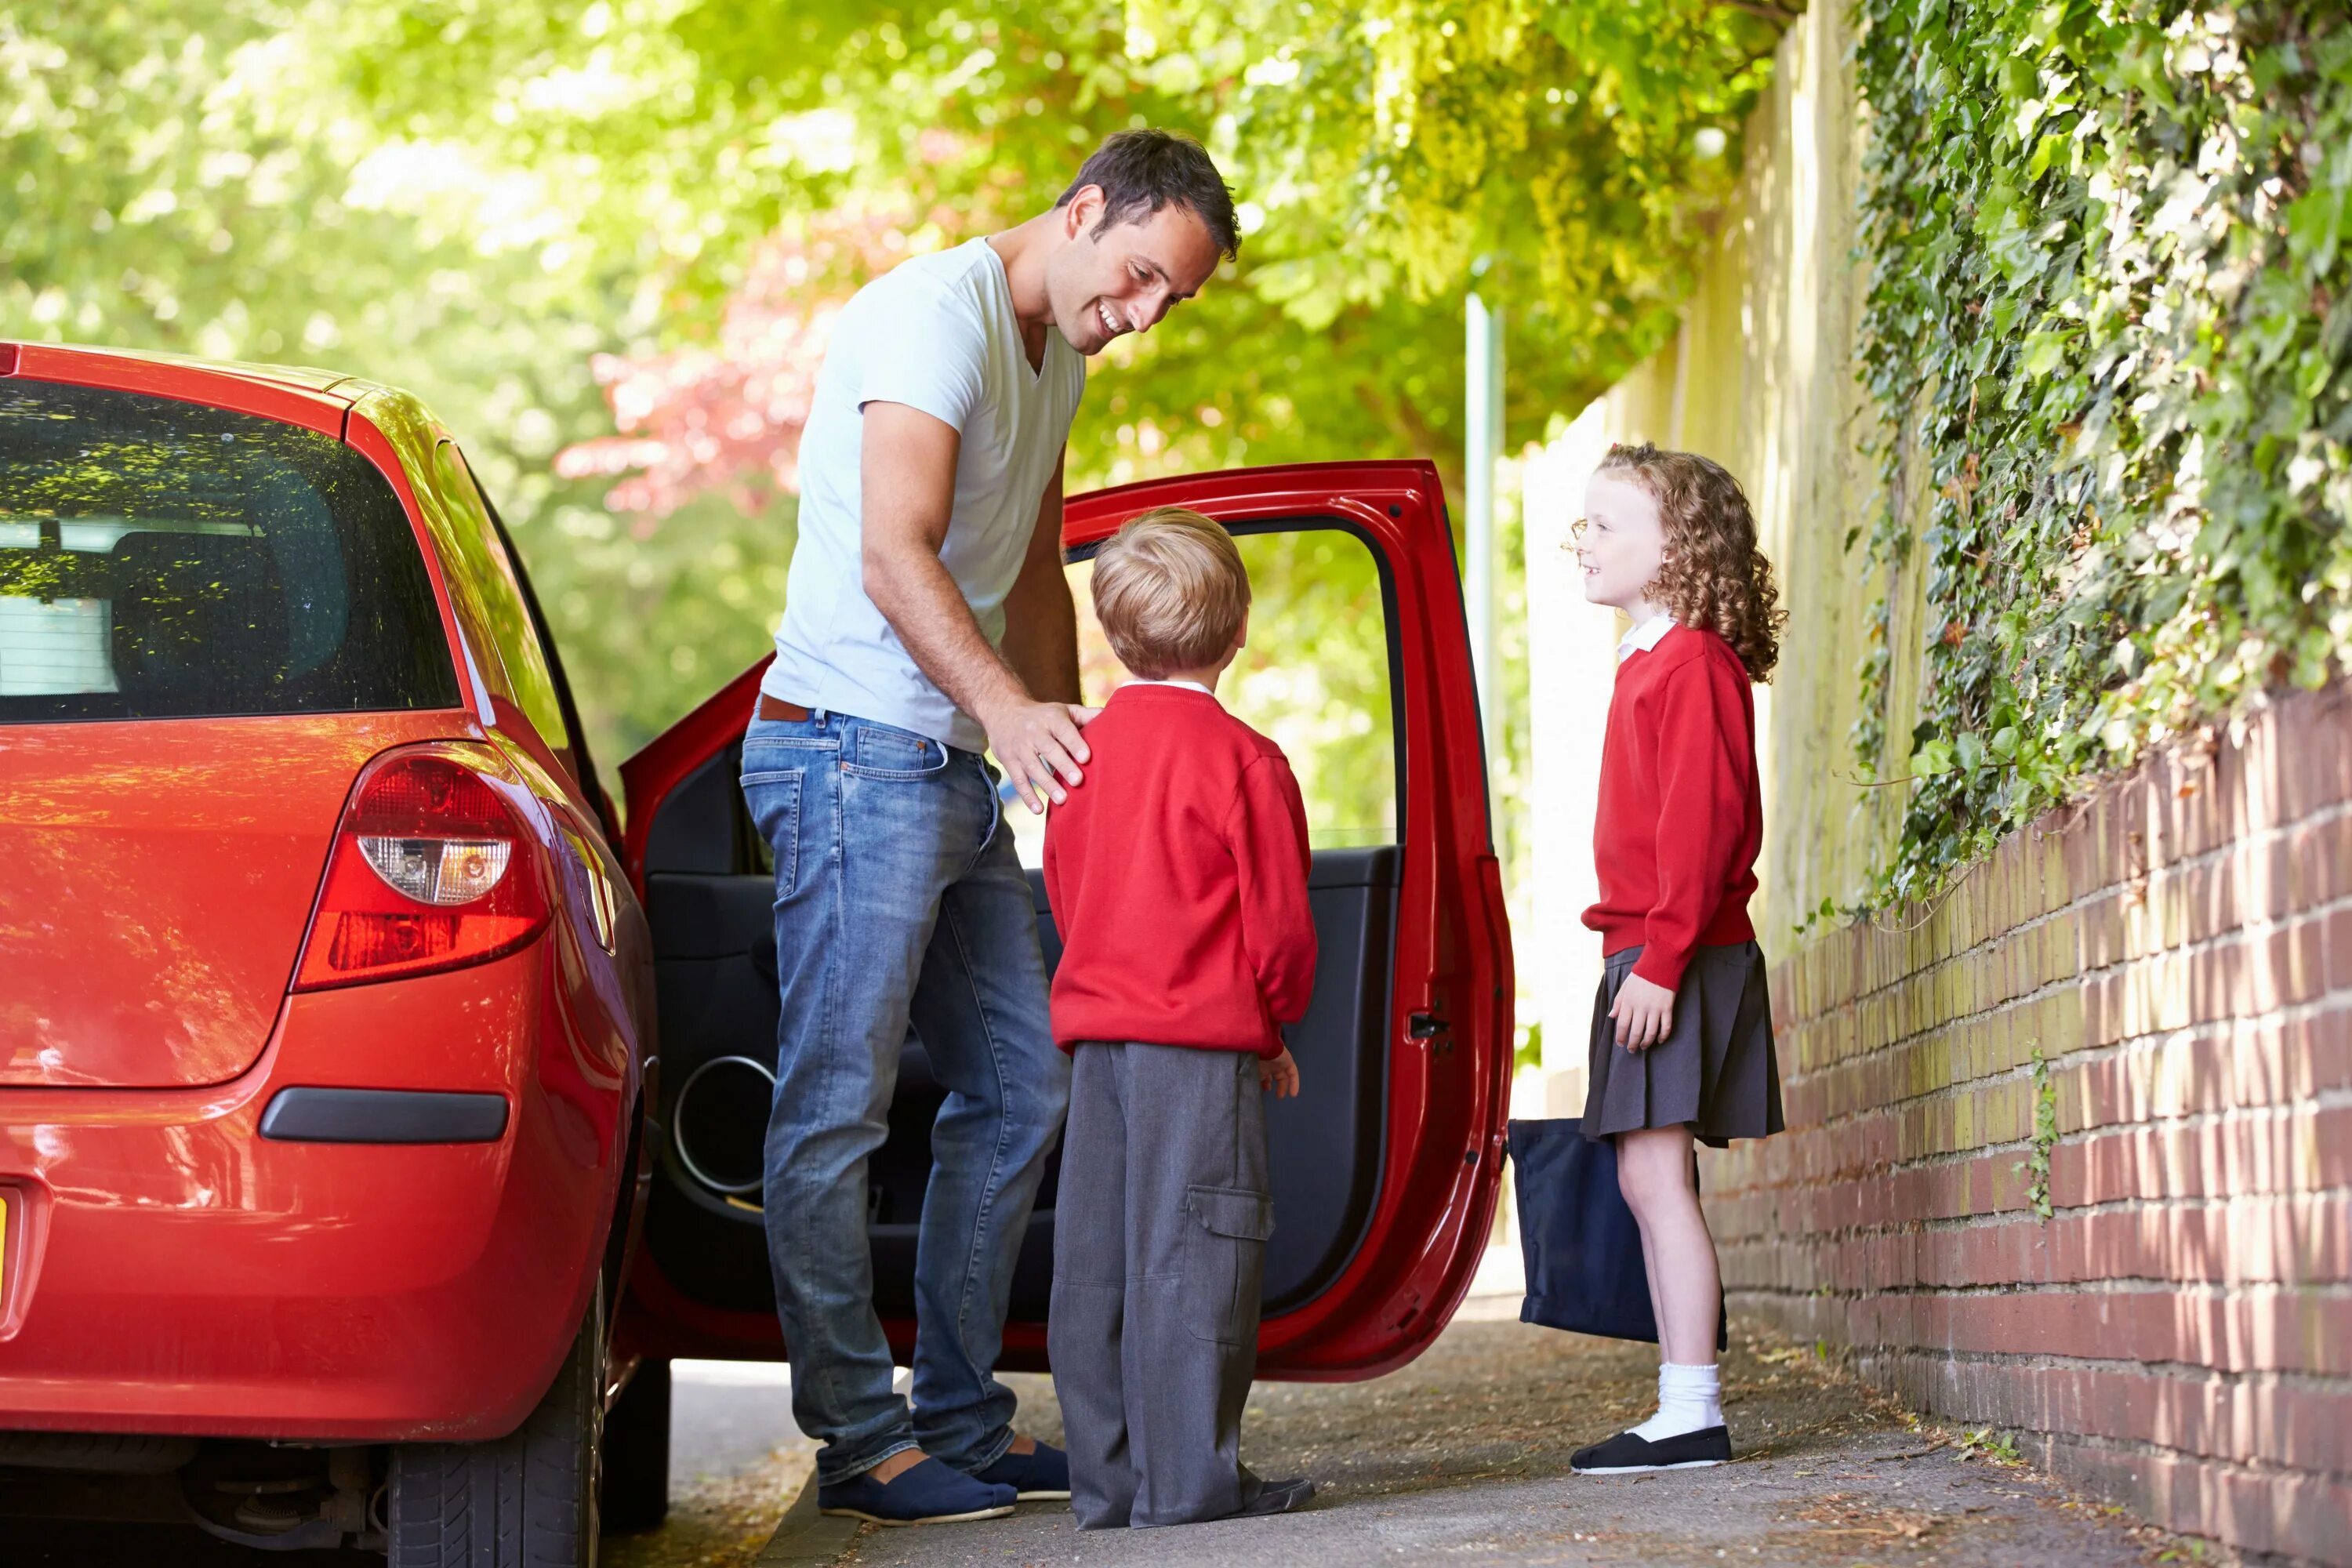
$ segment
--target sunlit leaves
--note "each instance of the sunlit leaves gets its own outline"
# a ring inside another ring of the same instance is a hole
[[[1773,6],[1692,0],[1391,0],[1339,8],[1265,0],[1067,0],[880,4],[859,0],[115,0],[34,9],[0,7],[0,331],[322,364],[413,387],[462,436],[531,566],[600,747],[625,752],[759,652],[779,605],[792,533],[790,458],[826,309],[879,267],[1040,211],[1104,134],[1138,122],[1187,129],[1208,142],[1244,203],[1244,257],[1157,331],[1098,362],[1071,447],[1076,487],[1236,464],[1367,455],[1430,458],[1458,480],[1463,290],[1474,284],[1507,314],[1512,443],[1607,386],[1670,334],[1695,256],[1738,174],[1739,132],[1779,30]]]
[[[2281,681],[2316,684],[2339,670],[2352,636],[2352,278],[2346,235],[2352,164],[2352,28],[2338,6],[2277,2],[2212,10],[2175,0],[1867,0],[1858,72],[1873,112],[1862,246],[1873,268],[1863,369],[1886,422],[1879,454],[1887,499],[1865,552],[1886,577],[1854,746],[1865,764],[1912,784],[1900,842],[1864,901],[1916,897],[2100,768]],[[1906,746],[1891,746],[1887,706],[1897,657],[1920,665],[1920,697]],[[1901,614],[1917,573],[1924,614]]]

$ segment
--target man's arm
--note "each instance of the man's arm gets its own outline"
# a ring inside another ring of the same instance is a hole
[[[905,405],[877,401],[864,406],[861,451],[863,586],[927,677],[986,730],[990,747],[1033,813],[1066,797],[1062,784],[1076,784],[1088,753],[1078,733],[1080,721],[1063,701],[1035,701],[1022,679],[988,641],[940,557],[951,514],[961,434],[946,422]]]
[[[1075,606],[1062,557],[1064,450],[1041,500],[1030,548],[1005,602],[1006,624],[1001,652],[1033,696],[1045,700],[1074,704],[1081,700]]]

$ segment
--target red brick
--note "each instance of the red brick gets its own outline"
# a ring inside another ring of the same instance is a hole
[[[2102,1291],[2054,1290],[1958,1295],[1929,1293],[1859,1299],[1855,1304],[1855,1331],[1886,1345],[1981,1353],[2019,1353],[2185,1363],[2236,1372],[2279,1371],[2342,1375],[2352,1372],[2352,1299],[2306,1290],[2262,1287],[2229,1292],[2161,1288]]]
[[[2281,739],[2276,751],[2277,774],[2281,783],[2281,820],[2296,820],[2352,798],[2352,724],[2347,723],[2340,710],[2327,715],[2328,721],[2305,721],[2274,731]]]
[[[1774,973],[1790,1134],[1706,1160],[1708,1204],[1736,1306],[1853,1346],[1869,1374],[1933,1408],[2047,1436],[2053,1460],[2124,1485],[2172,1522],[2258,1552],[2344,1556],[2352,1420],[2352,1105],[2322,1100],[2352,1086],[2352,698],[2336,689],[2284,698],[2231,741],[2159,752],[2078,806],[2052,813],[1965,876],[1940,910],[1908,931],[1861,925],[1829,934]],[[2036,1045],[2052,1056],[2063,1137],[2052,1154],[2053,1220],[2032,1216],[2020,1165],[2033,1106],[2018,1069]]]
[[[2238,876],[2252,879],[2252,885],[2236,890],[2231,925],[2256,917],[2276,921],[2300,910],[2294,900],[2294,841],[2287,834],[2274,833],[2255,847],[2230,858]]]
[[[2236,1551],[2315,1563],[2341,1563],[2352,1537],[2352,1489],[2333,1478],[2246,1469],[2220,1461],[2189,1458],[2155,1450],[2129,1451],[2063,1442],[2053,1445],[2049,1462],[2061,1474],[2173,1530],[2216,1539]]]
[[[2344,1183],[2352,1163],[2352,1104],[2242,1112],[2193,1123],[2130,1126],[2058,1144],[2052,1154],[2053,1200],[2067,1207],[2135,1198],[2160,1199],[2312,1191]]]
[[[2334,1003],[2323,1011],[2289,1019],[2257,1017],[2227,1020],[2075,1065],[2069,1069],[2082,1094],[2080,1126],[2105,1127],[2200,1111],[2305,1102],[2328,1089],[2343,1087],[2352,1069],[2352,1008]]]
[[[2325,1473],[2352,1472],[2352,1385],[2337,1383],[2307,1384],[2268,1376],[2245,1377],[2120,1365],[2065,1366],[2032,1364],[2011,1359],[1958,1361],[1907,1352],[1882,1360],[1879,1379],[1917,1403],[1958,1420],[2005,1428],[2088,1436],[2164,1448],[2183,1455]]]
[[[2352,895],[2352,813],[2313,823],[2299,825],[2290,831],[2291,896],[2297,908],[2310,909]]]

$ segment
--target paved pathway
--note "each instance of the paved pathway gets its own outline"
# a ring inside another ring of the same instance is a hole
[[[761,1550],[810,1469],[812,1447],[793,1427],[784,1368],[681,1363],[677,1371],[671,1521],[658,1533],[604,1541],[604,1568],[752,1568],[756,1563],[941,1568],[1066,1563],[1190,1568],[1349,1568],[1376,1563],[1641,1564],[1652,1568],[1738,1563],[1896,1568],[2006,1568],[2023,1562],[2112,1568],[2151,1562],[2174,1543],[2080,1500],[2029,1469],[1973,1450],[1959,1433],[1915,1424],[1845,1380],[1808,1349],[1742,1333],[1725,1364],[1727,1407],[1744,1458],[1728,1468],[1603,1481],[1568,1474],[1569,1452],[1643,1413],[1654,1383],[1654,1351],[1535,1330],[1511,1321],[1516,1297],[1476,1299],[1426,1356],[1389,1378],[1354,1384],[1262,1384],[1252,1397],[1244,1449],[1263,1474],[1311,1473],[1325,1488],[1308,1511],[1284,1518],[1149,1531],[1077,1532],[1063,1505],[1030,1504],[1002,1522],[856,1533],[836,1521]],[[143,1568],[157,1563],[362,1568],[383,1558],[354,1553],[263,1554],[224,1546],[181,1526],[12,1524],[0,1561],[74,1568]],[[1052,1439],[1060,1434],[1049,1378],[1016,1375],[1024,1426]]]
[[[1734,1467],[1641,1478],[1584,1479],[1568,1473],[1569,1453],[1643,1413],[1654,1379],[1654,1352],[1487,1319],[1458,1320],[1422,1360],[1387,1378],[1359,1384],[1261,1384],[1244,1425],[1244,1457],[1264,1475],[1311,1474],[1325,1485],[1314,1506],[1296,1516],[1149,1531],[1078,1532],[1063,1505],[1030,1504],[1007,1521],[908,1531],[864,1530],[840,1561],[867,1568],[994,1568],[1012,1563],[1152,1564],[1152,1568],[1445,1563],[1676,1565],[1729,1563],[1922,1565],[2002,1568],[2027,1562],[2110,1568],[2147,1562],[2162,1543],[2022,1467],[1976,1452],[1959,1433],[1916,1426],[1843,1378],[1809,1350],[1741,1334],[1725,1365],[1728,1414],[1744,1456]],[[1020,1378],[1024,1424],[1050,1436],[1058,1426],[1048,1379]]]

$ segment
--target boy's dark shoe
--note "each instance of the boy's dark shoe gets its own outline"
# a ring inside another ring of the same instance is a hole
[[[1178,1528],[1184,1524],[1221,1522],[1236,1519],[1271,1515],[1296,1510],[1316,1495],[1316,1483],[1308,1478],[1295,1478],[1262,1482],[1243,1467],[1244,1490],[1249,1500],[1231,1512],[1176,1521],[1171,1523],[1137,1526],[1133,1528]],[[1107,1521],[1096,1525],[1081,1524],[1081,1528],[1102,1528],[1130,1521]]]
[[[1029,1454],[1008,1451],[990,1466],[974,1474],[973,1479],[984,1484],[1013,1487],[1019,1500],[1068,1500],[1071,1495],[1067,1456],[1061,1450],[1039,1441]]]
[[[1577,1474],[1612,1475],[1715,1466],[1729,1462],[1733,1457],[1727,1426],[1718,1426],[1653,1442],[1629,1431],[1573,1453],[1570,1468]]]
[[[1254,1517],[1291,1511],[1302,1506],[1316,1494],[1316,1483],[1310,1479],[1301,1477],[1264,1482],[1256,1497],[1243,1506],[1234,1517]]]
[[[821,1513],[856,1518],[887,1526],[931,1524],[1000,1517],[1012,1513],[1016,1496],[1013,1487],[984,1483],[927,1456],[887,1483],[877,1481],[870,1471],[818,1489]]]

